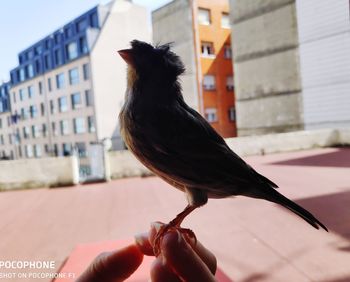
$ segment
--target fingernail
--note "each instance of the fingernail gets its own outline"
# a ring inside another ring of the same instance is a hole
[[[159,222],[154,222],[152,223],[151,224],[151,228],[153,228],[157,231],[155,232],[159,232],[160,228],[161,230],[162,224]]]
[[[146,239],[147,239],[147,234],[149,233],[138,233],[140,234],[136,234],[134,237],[135,241],[137,245],[142,245],[144,244]]]

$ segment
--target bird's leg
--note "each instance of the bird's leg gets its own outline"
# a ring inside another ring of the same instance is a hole
[[[158,256],[160,253],[160,245],[162,238],[166,233],[167,232],[172,229],[176,229],[183,233],[184,233],[193,238],[194,238],[196,242],[196,237],[193,231],[189,229],[185,229],[180,227],[181,224],[185,217],[190,214],[193,210],[197,208],[197,207],[192,205],[188,205],[187,207],[172,220],[167,224],[163,225],[157,233],[156,236],[153,249],[154,251],[155,256]]]

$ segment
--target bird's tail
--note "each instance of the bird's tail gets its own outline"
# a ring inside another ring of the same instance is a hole
[[[273,189],[272,188],[267,199],[267,197],[265,197],[265,199],[270,201],[281,205],[298,215],[315,228],[318,229],[321,227],[328,232],[328,230],[325,225],[321,223],[318,219],[305,209],[300,206],[287,198]]]

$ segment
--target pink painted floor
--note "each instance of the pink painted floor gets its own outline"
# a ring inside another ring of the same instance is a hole
[[[279,191],[314,213],[330,229],[329,233],[316,230],[289,212],[278,206],[264,201],[242,198],[219,200],[212,200],[204,207],[195,211],[185,221],[183,226],[195,230],[198,239],[217,255],[219,266],[234,281],[248,282],[263,281],[302,281],[341,282],[350,281],[350,149],[336,149],[332,148],[245,158],[259,171],[269,177],[281,187]],[[107,183],[64,188],[31,190],[0,193],[0,260],[55,260],[55,269],[50,271],[57,271],[74,249],[81,244],[93,244],[105,241],[132,240],[133,234],[147,230],[150,222],[155,220],[168,221],[184,208],[186,203],[183,195],[156,177],[119,180]],[[0,281],[38,281],[38,279],[0,279]],[[48,278],[39,281],[52,281]]]

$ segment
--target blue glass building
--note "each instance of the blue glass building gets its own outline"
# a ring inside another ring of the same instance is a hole
[[[97,6],[83,14],[54,32],[18,54],[19,65],[10,72],[11,82],[13,86],[35,77],[63,65],[68,62],[79,58],[89,53],[91,47],[94,42],[101,27],[105,16],[101,11],[98,6]]]

